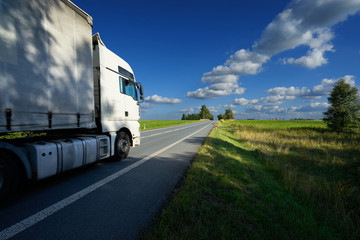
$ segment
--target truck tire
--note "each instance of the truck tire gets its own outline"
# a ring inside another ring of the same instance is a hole
[[[16,159],[12,158],[10,154],[8,152],[0,150],[0,203],[1,203],[10,198],[15,191],[17,190],[20,180],[20,169]]]
[[[115,161],[119,161],[123,160],[128,156],[130,149],[130,144],[131,146],[129,135],[126,133],[122,131],[120,132],[118,132],[117,135],[115,143],[115,150],[114,159]]]

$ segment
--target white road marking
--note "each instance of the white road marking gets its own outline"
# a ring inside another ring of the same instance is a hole
[[[183,141],[189,138],[202,130],[212,124],[209,124],[191,134],[179,140],[156,152],[146,157],[123,169],[95,183],[84,189],[79,191],[68,197],[50,206],[19,222],[0,232],[0,240],[5,240],[10,238],[16,235],[41,221],[71,204],[97,189],[121,176],[144,163],[174,146]]]
[[[200,123],[201,124],[187,126],[180,128],[176,128],[178,129],[171,130],[164,132],[157,133],[147,136],[141,136],[141,139],[147,138],[159,135],[168,133],[181,130],[192,127],[202,124]],[[153,129],[156,130],[160,130],[158,129]]]
[[[204,121],[200,121],[200,122],[191,123],[187,123],[179,125],[177,125],[166,127],[151,129],[147,130],[146,128],[143,132],[142,130],[142,133],[146,133],[150,132],[157,131],[165,129],[178,128],[176,127],[187,126],[191,126],[202,125],[200,124],[205,123]]]

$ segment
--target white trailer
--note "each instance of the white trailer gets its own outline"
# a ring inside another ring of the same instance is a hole
[[[0,200],[8,196],[17,186],[21,177],[37,180],[59,174],[64,171],[90,164],[112,156],[118,161],[127,157],[131,146],[135,147],[140,144],[140,129],[138,121],[140,117],[139,101],[143,100],[143,89],[141,84],[136,82],[134,74],[129,64],[108,49],[101,40],[99,34],[92,35],[92,18],[69,0],[0,0],[0,173]],[[36,137],[9,139],[3,136],[12,133],[29,131],[42,134]]]

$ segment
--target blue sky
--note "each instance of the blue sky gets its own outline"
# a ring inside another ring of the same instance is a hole
[[[146,98],[141,105],[141,118],[145,120],[170,119],[181,119],[182,114],[198,113],[202,105],[206,105],[213,115],[223,114],[227,108],[231,108],[237,119],[276,119],[306,118],[321,119],[328,106],[327,98],[335,82],[342,77],[353,86],[359,87],[360,77],[360,0],[256,0],[248,1],[228,0],[216,1],[212,0],[152,1],[135,0],[129,1],[72,0],[75,4],[93,17],[94,33],[98,32],[106,46],[130,64],[134,71],[136,80],[143,84]]]

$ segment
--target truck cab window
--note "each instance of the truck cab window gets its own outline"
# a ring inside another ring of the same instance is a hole
[[[135,84],[131,81],[127,80],[123,81],[125,82],[125,94],[130,96],[135,100],[137,100],[137,95],[136,88]]]

